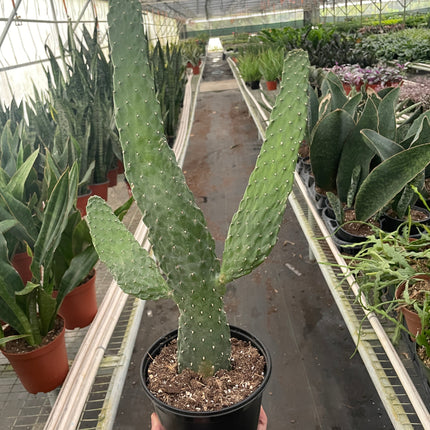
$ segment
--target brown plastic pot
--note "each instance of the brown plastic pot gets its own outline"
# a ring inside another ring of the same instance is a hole
[[[86,282],[73,289],[70,293],[66,295],[59,309],[59,313],[65,320],[65,327],[70,330],[77,328],[82,328],[88,326],[93,320],[98,310],[96,295],[96,273],[94,270],[94,275]]]
[[[112,169],[107,172],[108,186],[108,187],[112,187],[117,185],[118,167]]]
[[[91,194],[94,195],[100,196],[102,198],[107,201],[108,195],[108,193],[109,181],[106,181],[102,183],[97,183],[88,185],[91,191]]]
[[[11,262],[13,266],[18,273],[25,284],[32,279],[32,273],[30,269],[31,263],[33,258],[25,252],[21,252],[14,255]]]
[[[89,193],[81,195],[78,195],[77,200],[76,206],[77,208],[80,212],[82,217],[86,216],[86,208],[88,201],[89,197],[92,195],[91,190]]]
[[[277,89],[277,81],[275,80],[273,81],[266,81],[266,84],[267,90],[272,91]]]
[[[124,172],[124,165],[122,161],[120,160],[117,161],[118,169],[118,174],[123,174]]]
[[[415,341],[415,336],[420,333],[422,329],[421,320],[419,316],[416,312],[409,309],[405,306],[400,306],[400,310],[402,313],[406,323],[406,325],[411,335],[412,340]],[[402,282],[397,288],[395,292],[395,299],[402,299],[404,291],[406,287],[406,282]],[[414,279],[421,279],[430,280],[430,275],[417,275],[412,278]]]
[[[69,368],[65,339],[65,326],[63,318],[59,316],[63,323],[63,328],[60,334],[50,343],[29,352],[15,353],[9,353],[2,349],[2,352],[9,361],[25,389],[31,394],[35,394],[41,392],[47,393],[53,390],[62,384],[68,374]]]

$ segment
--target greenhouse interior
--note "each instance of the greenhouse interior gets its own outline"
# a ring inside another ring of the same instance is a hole
[[[0,2],[0,350],[0,429],[228,430],[343,430],[430,429],[430,0],[61,0],[4,0]]]

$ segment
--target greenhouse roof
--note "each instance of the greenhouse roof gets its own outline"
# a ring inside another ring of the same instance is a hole
[[[141,0],[142,5],[144,10],[157,13],[158,12],[178,19],[205,20],[254,15],[259,14],[277,13],[294,8],[302,8],[307,4],[320,2],[317,0],[301,0],[297,1],[293,0],[194,0]]]

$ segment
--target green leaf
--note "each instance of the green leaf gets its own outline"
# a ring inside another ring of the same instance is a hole
[[[64,172],[55,186],[49,199],[45,209],[41,228],[34,249],[34,254],[31,269],[34,277],[39,283],[41,279],[40,267],[44,267],[46,271],[51,263],[55,251],[61,239],[62,234],[67,225],[69,213],[73,206],[77,195],[77,189],[78,173],[76,162],[69,171]]]
[[[18,231],[17,237],[21,240],[33,245],[36,240],[38,235],[38,228],[36,223],[37,221],[28,206],[23,202],[17,199],[5,189],[0,188],[0,205],[6,210],[4,216],[17,222],[14,230]]]
[[[429,143],[430,141],[430,120],[428,117],[424,117],[420,126],[411,144],[411,146],[416,146],[422,144]]]
[[[402,146],[391,140],[381,135],[374,130],[369,129],[365,129],[360,132],[364,138],[364,142],[379,156],[382,161],[404,150]]]
[[[53,329],[55,323],[55,319],[57,315],[57,304],[56,300],[52,295],[52,291],[48,292],[39,287],[37,301],[38,299],[38,314],[40,322],[40,332],[42,337],[46,336],[49,331]]]
[[[16,293],[24,288],[24,285],[20,276],[12,266],[8,260],[7,253],[7,245],[3,235],[0,235],[0,319],[11,325],[19,334],[27,333],[31,333],[31,327],[28,319],[23,309],[21,308],[16,299]]]
[[[19,168],[13,175],[10,180],[6,187],[7,191],[11,193],[15,197],[20,200],[22,200],[24,195],[24,190],[26,181],[32,169],[39,152],[37,149]]]
[[[27,338],[30,336],[28,335],[25,334],[21,335],[13,335],[5,337],[0,338],[0,346],[2,346],[11,341],[17,340],[23,338]]]
[[[367,175],[370,168],[370,163],[375,154],[374,151],[367,146],[361,134],[361,129],[377,129],[378,119],[376,107],[370,98],[368,99],[364,108],[362,115],[347,138],[343,148],[339,164],[337,180],[337,184],[338,196],[342,202],[346,202],[352,178],[353,171],[355,166],[359,165],[361,169],[361,175],[360,184]]]
[[[6,220],[0,221],[0,234],[3,234],[18,224],[18,220],[8,219]]]
[[[313,131],[310,147],[310,158],[316,185],[326,191],[336,191],[337,187],[336,180],[338,171],[338,167],[342,151],[347,137],[355,125],[353,119],[350,114],[343,110],[337,109],[324,117],[317,123]]]
[[[420,145],[403,151],[385,160],[374,169],[372,171],[363,182],[357,194],[355,207],[357,220],[365,221],[375,214],[381,209],[392,199],[414,178],[430,163],[430,143],[428,144]]]
[[[348,113],[355,119],[356,114],[357,112],[357,108],[361,102],[363,97],[362,93],[360,92],[350,98],[348,98],[347,102],[343,105],[342,109],[346,111]]]
[[[77,255],[72,259],[68,268],[61,279],[60,283],[57,287],[58,292],[57,299],[57,306],[60,306],[65,296],[81,283],[94,267],[99,259],[98,255],[94,247],[90,246],[81,253]]]
[[[381,135],[395,141],[396,139],[396,132],[397,128],[396,119],[396,106],[398,102],[400,87],[397,87],[389,92],[381,101],[378,107],[378,118],[379,116],[378,130]]]
[[[28,294],[29,294],[35,290],[40,287],[40,284],[36,284],[31,282],[27,282],[27,283],[23,289],[19,291],[18,290],[15,294],[19,296],[24,296]]]

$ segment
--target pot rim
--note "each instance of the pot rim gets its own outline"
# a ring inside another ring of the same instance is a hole
[[[259,350],[260,354],[264,356],[266,363],[264,377],[261,383],[256,390],[243,400],[235,404],[219,410],[213,411],[190,411],[176,408],[163,402],[152,393],[147,386],[145,374],[151,359],[154,355],[150,354],[155,350],[161,348],[172,340],[177,337],[178,329],[173,330],[160,338],[152,344],[143,357],[140,368],[140,374],[141,382],[145,392],[152,401],[156,403],[159,407],[184,417],[212,417],[221,416],[239,409],[251,402],[262,394],[270,378],[272,367],[271,357],[269,351],[263,343],[257,338],[245,330],[235,326],[230,325],[231,337],[238,336],[240,340],[244,340],[248,341]]]
[[[19,352],[9,352],[0,347],[1,351],[7,358],[9,357],[13,358],[14,357],[22,361],[26,361],[26,360],[44,355],[48,353],[52,350],[56,348],[57,344],[61,342],[65,335],[66,327],[66,323],[64,317],[57,313],[56,319],[57,318],[62,320],[62,329],[54,339],[54,340],[44,345],[40,345],[36,348],[32,350]]]

